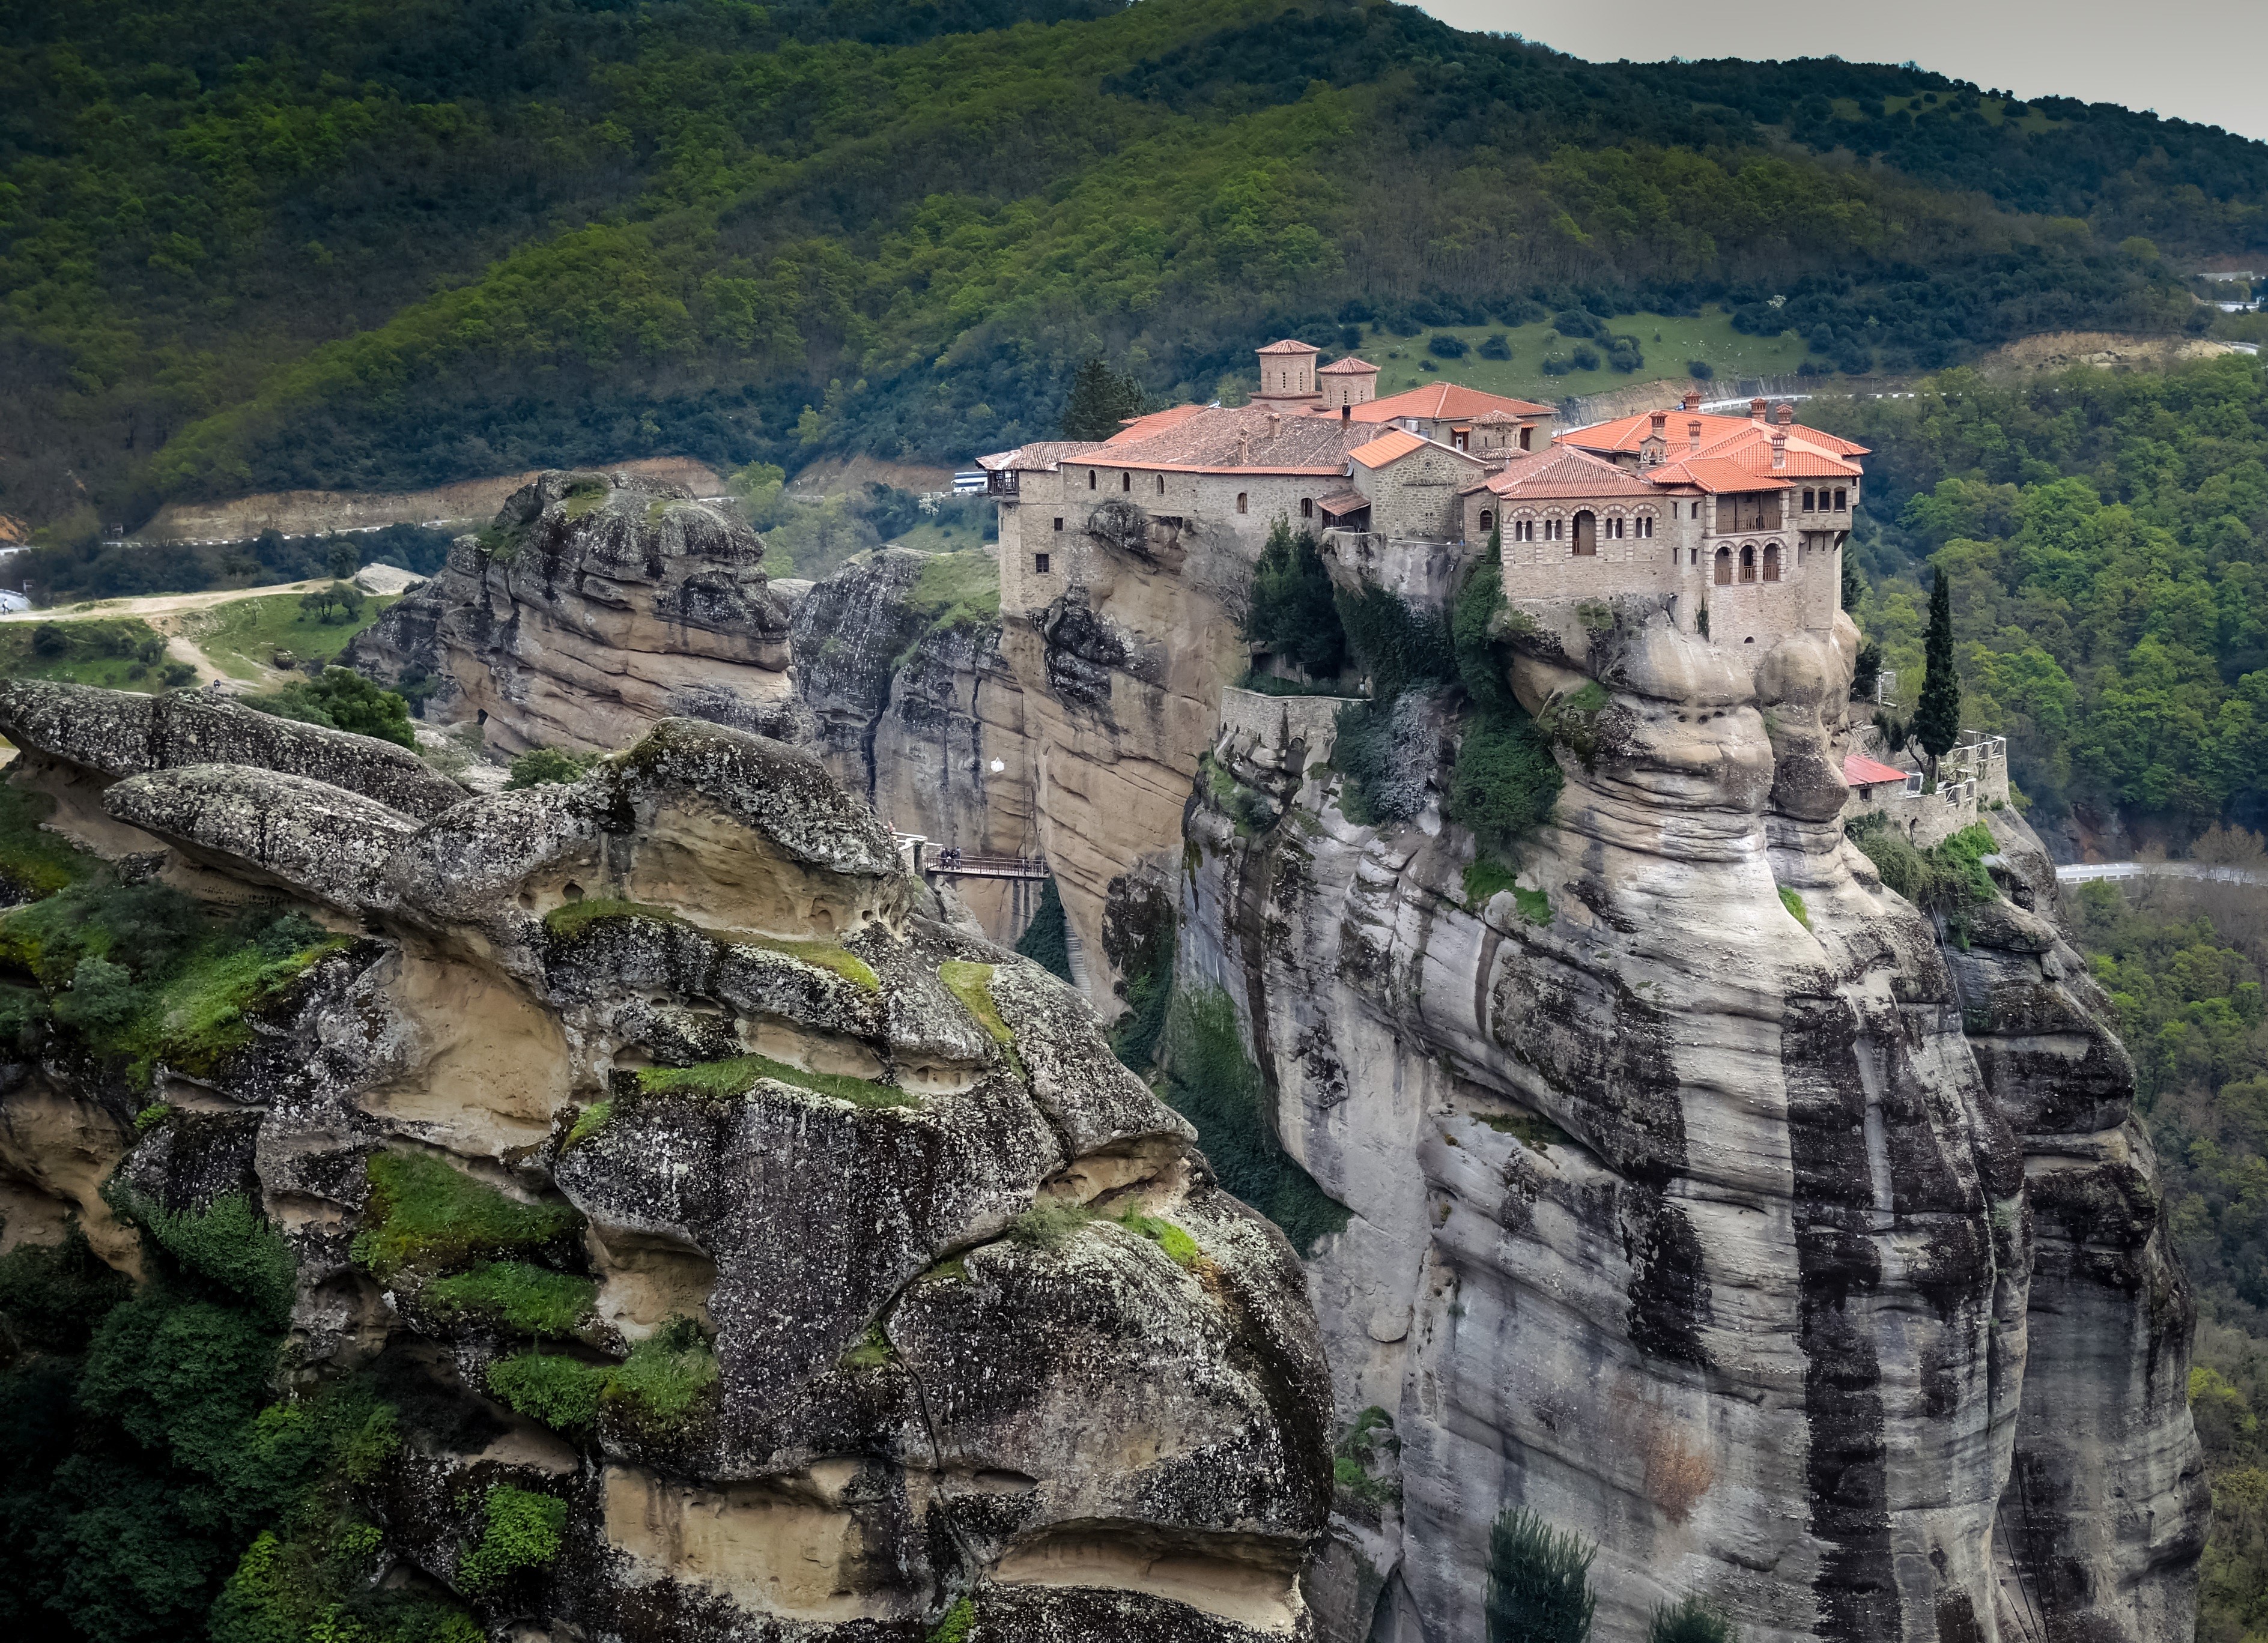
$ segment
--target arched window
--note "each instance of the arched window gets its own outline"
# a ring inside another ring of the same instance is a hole
[[[1311,518],[1314,514],[1314,502],[1312,498],[1303,497],[1300,503],[1300,510],[1302,518]]]
[[[1122,492],[1130,492],[1130,472],[1122,472]]]
[[[1733,580],[1730,551],[1726,547],[1720,546],[1716,550],[1714,580],[1717,585],[1730,585]]]
[[[1754,546],[1743,544],[1740,551],[1740,581],[1744,583],[1755,582],[1756,578],[1756,553]]]
[[[1162,473],[1156,476],[1156,485],[1157,494],[1162,496],[1166,492],[1166,479]]]
[[[1574,533],[1571,552],[1573,556],[1595,556],[1597,550],[1597,517],[1589,510],[1577,511],[1574,517]]]
[[[1248,512],[1248,497],[1247,493],[1237,493],[1235,505],[1237,513],[1241,515]]]
[[[1481,531],[1486,532],[1494,528],[1494,517],[1491,510],[1483,509],[1478,515],[1478,526]]]
[[[1766,582],[1777,582],[1781,579],[1781,550],[1779,545],[1774,543],[1767,545],[1764,551],[1763,566],[1763,580]]]
[[[1097,486],[1098,475],[1097,471],[1090,470],[1088,476],[1090,490],[1095,489]]]

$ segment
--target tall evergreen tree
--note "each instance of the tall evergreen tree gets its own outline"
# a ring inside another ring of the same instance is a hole
[[[1955,744],[1960,728],[1961,691],[1955,663],[1949,582],[1941,568],[1933,573],[1925,649],[1926,671],[1911,731],[1930,759],[1930,775],[1933,785],[1938,759]]]
[[[1075,375],[1063,415],[1062,430],[1065,438],[1079,440],[1103,440],[1119,433],[1123,418],[1143,414],[1147,401],[1138,381],[1130,373],[1114,372],[1101,358],[1091,356],[1081,364]]]

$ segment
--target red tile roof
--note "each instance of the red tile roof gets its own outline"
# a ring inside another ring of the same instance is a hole
[[[1124,425],[1119,432],[1112,436],[1108,443],[1118,444],[1129,444],[1163,431],[1206,409],[1205,406],[1195,402],[1171,407],[1133,418],[1124,419]]]
[[[1869,786],[1892,781],[1903,784],[1909,774],[1905,771],[1882,764],[1860,755],[1845,755],[1843,763],[1843,773],[1846,783],[1852,786]]]
[[[1673,451],[1687,448],[1690,422],[1699,421],[1704,451],[1728,439],[1752,435],[1768,439],[1771,425],[1756,422],[1749,416],[1732,416],[1669,407],[1665,437]],[[1561,433],[1556,436],[1556,441],[1604,453],[1636,453],[1652,430],[1652,413],[1644,413]],[[1792,448],[1798,441],[1834,456],[1864,456],[1870,449],[1826,432],[1800,425],[1789,426]]]
[[[1772,449],[1768,440],[1726,441],[1714,450],[1705,445],[1703,455],[1734,463],[1749,472],[1789,478],[1857,478],[1860,472],[1853,464],[1822,451],[1800,447],[1793,439],[1787,444],[1785,467],[1777,470],[1772,467]]]
[[[1006,451],[977,457],[977,466],[988,471],[1047,471],[1054,469],[1064,458],[1090,451],[1101,451],[1106,447],[1098,442],[1059,441],[1034,442]]]
[[[1397,429],[1346,452],[1349,459],[1369,468],[1380,467],[1425,446],[1430,442],[1415,434]]]
[[[1348,450],[1374,437],[1376,429],[1335,417],[1315,416],[1257,404],[1241,407],[1207,407],[1174,420],[1159,430],[1091,447],[1086,456],[1101,467],[1204,472],[1247,471],[1326,476],[1343,476]]]
[[[1318,355],[1322,352],[1320,348],[1300,341],[1287,338],[1258,348],[1256,353],[1263,356]]]
[[[1356,405],[1351,410],[1354,420],[1378,422],[1409,417],[1427,420],[1469,419],[1497,409],[1516,415],[1552,415],[1552,407],[1530,401],[1488,393],[1447,382],[1421,386],[1395,395]]]
[[[1660,493],[1648,480],[1609,461],[1579,450],[1555,446],[1540,452],[1513,457],[1502,471],[1486,480],[1486,488],[1499,496],[1515,500],[1546,500],[1617,496],[1652,496]]]
[[[1318,501],[1317,507],[1323,513],[1336,517],[1344,517],[1370,507],[1370,500],[1357,491],[1350,489],[1331,495]]]
[[[1318,374],[1377,374],[1381,367],[1350,355],[1318,369]]]
[[[1738,463],[1723,458],[1697,457],[1659,466],[1646,472],[1647,480],[1654,486],[1665,488],[1686,483],[1710,494],[1749,492],[1792,488],[1792,480],[1771,474],[1753,473]]]

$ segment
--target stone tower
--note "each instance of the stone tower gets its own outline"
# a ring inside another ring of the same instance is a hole
[[[1317,388],[1315,361],[1321,350],[1297,340],[1286,339],[1257,348],[1261,376],[1260,388],[1253,402],[1300,409],[1320,408],[1323,399]]]
[[[1333,413],[1374,399],[1380,367],[1350,355],[1320,369],[1316,375],[1322,398],[1322,409]]]

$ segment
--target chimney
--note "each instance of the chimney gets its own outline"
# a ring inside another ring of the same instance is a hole
[[[1689,413],[1697,411],[1703,397],[1697,389],[1689,389],[1682,398],[1682,409]]]
[[[1639,462],[1640,467],[1649,467],[1662,462],[1666,451],[1666,425],[1668,414],[1665,411],[1656,410],[1651,414],[1649,432],[1640,447]]]
[[[1351,401],[1342,403],[1341,407],[1342,422],[1351,422]]]
[[[1697,417],[1688,422],[1689,444],[1690,453],[1697,454],[1701,447],[1702,422]]]
[[[1270,409],[1267,414],[1267,420],[1269,430],[1269,436],[1271,440],[1279,436],[1281,417],[1279,413]]]
[[[1751,420],[1759,423],[1765,422],[1768,404],[1766,399],[1760,397],[1751,400],[1750,411]]]
[[[1772,453],[1772,467],[1776,472],[1785,469],[1786,462],[1786,444],[1788,436],[1785,425],[1772,429],[1771,436]]]
[[[1783,428],[1789,427],[1793,423],[1793,412],[1792,404],[1783,403],[1778,409],[1775,421]]]

